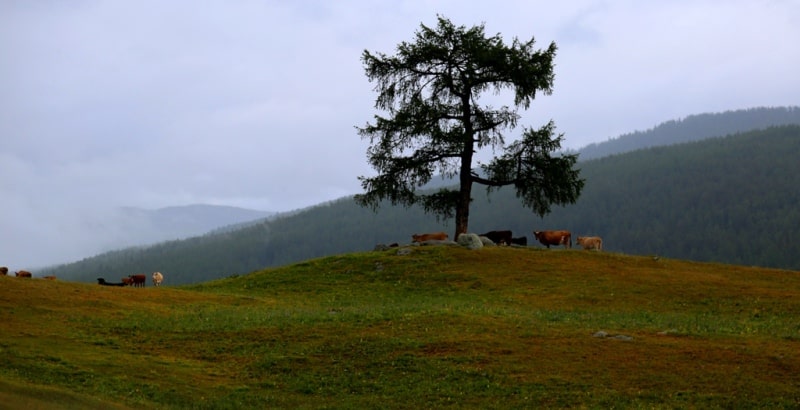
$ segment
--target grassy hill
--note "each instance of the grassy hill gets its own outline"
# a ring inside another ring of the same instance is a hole
[[[455,247],[408,247],[409,255],[390,251],[342,254],[190,286],[136,289],[104,287],[82,283],[0,277],[0,354],[0,408],[391,408],[799,408],[800,397],[800,272],[580,251],[497,247],[473,251]]]

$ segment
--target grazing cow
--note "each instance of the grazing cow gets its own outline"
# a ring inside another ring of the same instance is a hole
[[[6,276],[8,273],[8,268],[4,266],[2,267],[0,267],[0,275],[2,276]]]
[[[484,234],[480,235],[486,237],[496,244],[501,245],[510,245],[512,240],[512,231],[508,230],[500,230],[498,231],[491,231]]]
[[[423,242],[431,240],[447,240],[449,235],[444,232],[435,232],[437,233],[415,234],[412,235],[412,242]]]
[[[589,250],[594,249],[602,252],[602,237],[585,237],[577,236],[576,243],[582,246],[584,250]]]
[[[43,279],[48,280],[56,280],[56,276],[52,275],[46,275],[48,276],[44,276]]]
[[[135,287],[145,287],[146,285],[146,275],[142,274],[137,274],[133,275],[129,275],[129,278],[132,279],[132,285]]]
[[[131,277],[123,277],[121,280],[124,285],[127,286],[133,286],[134,282],[133,278]]]
[[[162,274],[159,272],[155,272],[152,274],[152,278],[154,286],[158,287],[163,281],[163,274]]]
[[[32,278],[32,273],[24,270],[20,270],[22,271],[15,272],[16,277],[31,278]]]
[[[558,230],[554,231],[534,231],[534,236],[541,244],[545,245],[549,249],[551,245],[557,246],[559,245],[563,245],[567,248],[571,248],[571,232],[564,230]]]
[[[525,236],[521,236],[523,237],[513,238],[511,239],[511,243],[517,245],[523,246],[527,246],[527,237]]]
[[[107,282],[103,279],[105,278],[97,278],[98,284],[104,286],[113,286],[122,287],[126,286],[126,283],[122,282],[116,283]]]

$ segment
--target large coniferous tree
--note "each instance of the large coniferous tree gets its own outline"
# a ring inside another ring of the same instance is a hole
[[[376,84],[377,97],[375,107],[390,114],[386,117],[376,115],[374,123],[358,129],[359,134],[372,143],[367,153],[369,163],[379,174],[373,177],[359,177],[365,192],[355,196],[360,205],[376,208],[383,199],[407,206],[419,203],[425,211],[442,218],[455,217],[455,235],[467,232],[473,182],[485,185],[489,189],[512,185],[525,206],[542,216],[550,212],[551,204],[565,205],[576,201],[584,185],[578,170],[573,169],[578,156],[557,154],[564,135],[555,135],[552,121],[537,130],[525,128],[520,139],[506,145],[504,132],[515,128],[520,117],[518,109],[527,109],[538,92],[550,95],[554,78],[553,61],[557,49],[554,42],[545,50],[534,50],[534,38],[524,43],[515,38],[510,46],[505,45],[500,35],[485,37],[484,24],[470,28],[456,26],[439,15],[436,29],[421,25],[414,43],[400,42],[395,57],[364,50],[362,59],[368,79]],[[422,194],[416,191],[431,180],[435,173],[458,178],[458,190],[442,189],[435,193]],[[487,91],[502,95],[505,90],[513,91],[513,108],[506,106],[497,108],[479,103],[479,97]],[[486,164],[480,164],[481,174],[473,168],[473,156],[482,147],[503,153]]]

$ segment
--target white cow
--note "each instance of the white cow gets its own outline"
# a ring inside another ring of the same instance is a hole
[[[154,286],[160,286],[163,280],[163,276],[162,273],[158,272],[154,272],[152,275],[152,278]]]
[[[596,249],[594,250],[602,251],[602,239],[599,237],[577,237],[577,243],[587,250]]]

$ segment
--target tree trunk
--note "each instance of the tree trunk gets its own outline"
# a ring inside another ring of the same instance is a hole
[[[469,213],[471,197],[471,189],[472,185],[471,174],[471,162],[465,162],[462,162],[460,177],[460,188],[459,197],[455,212],[455,234],[453,239],[457,240],[459,234],[467,233],[468,229]]]
[[[467,89],[467,91],[461,95],[461,104],[462,124],[464,128],[463,147],[461,153],[461,164],[459,176],[460,184],[458,203],[456,204],[455,221],[455,235],[453,239],[457,240],[459,235],[468,231],[469,213],[471,198],[472,178],[471,174],[472,158],[474,153],[473,130],[471,119],[471,106],[470,101],[471,89]]]

